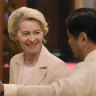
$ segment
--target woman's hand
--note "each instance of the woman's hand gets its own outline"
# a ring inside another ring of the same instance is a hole
[[[0,92],[3,92],[4,90],[4,86],[0,80]]]

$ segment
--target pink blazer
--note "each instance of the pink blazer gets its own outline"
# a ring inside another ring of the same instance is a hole
[[[33,69],[33,70],[30,76],[27,81],[26,81],[24,85],[43,85],[43,84],[45,85],[50,84],[54,81],[59,80],[57,79],[64,78],[66,76],[67,76],[68,73],[67,68],[64,62],[55,56],[50,53],[43,44],[42,47],[40,55],[38,61],[36,65]],[[19,53],[21,54],[18,54],[12,57],[11,61],[10,62],[10,83],[13,84],[19,84],[20,82],[21,71],[23,66],[24,58],[24,53]]]

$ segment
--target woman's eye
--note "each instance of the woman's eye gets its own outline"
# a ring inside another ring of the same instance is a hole
[[[30,33],[26,32],[21,34],[24,36],[30,35],[28,34]]]
[[[35,34],[40,34],[40,32],[38,31],[36,31]]]

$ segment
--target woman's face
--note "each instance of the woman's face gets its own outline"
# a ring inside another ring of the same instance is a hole
[[[40,52],[42,44],[43,38],[44,40],[43,36],[43,32],[40,26],[40,23],[36,20],[32,20],[30,21],[26,20],[19,23],[19,29],[17,33],[15,38],[19,43],[20,45],[23,49],[26,55],[27,54],[35,54],[39,52]]]

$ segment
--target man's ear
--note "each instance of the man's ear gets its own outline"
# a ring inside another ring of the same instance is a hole
[[[80,38],[83,45],[85,46],[86,45],[88,40],[87,36],[85,32],[81,32],[80,34]]]

